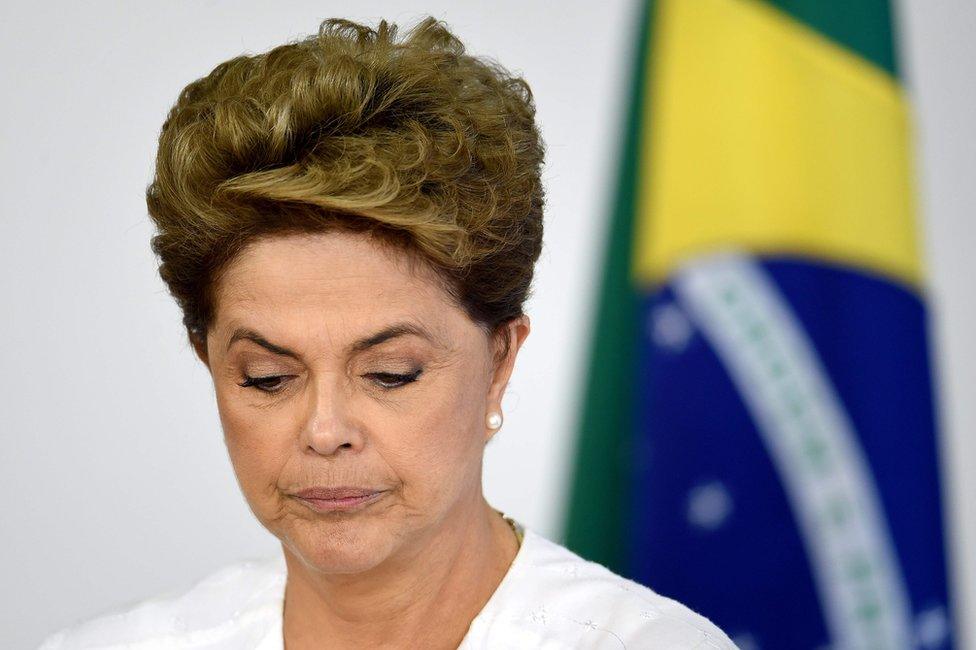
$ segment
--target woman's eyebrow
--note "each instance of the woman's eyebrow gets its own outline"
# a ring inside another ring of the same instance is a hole
[[[417,324],[404,321],[388,326],[377,332],[354,342],[350,349],[355,352],[360,352],[394,338],[407,335],[415,335],[437,345],[437,339],[425,328]],[[228,350],[237,340],[249,340],[276,354],[290,357],[298,360],[300,356],[296,352],[268,341],[265,337],[252,329],[242,327],[235,329],[227,345]]]
[[[426,329],[419,325],[414,323],[404,321],[387,327],[369,336],[355,342],[351,347],[352,351],[359,352],[379,344],[396,337],[407,335],[414,335],[427,340],[433,344],[437,344],[436,340]]]
[[[226,349],[229,350],[234,343],[239,340],[249,340],[259,345],[276,354],[291,357],[298,360],[300,356],[295,352],[270,342],[262,335],[251,329],[242,327],[236,329],[231,336]]]

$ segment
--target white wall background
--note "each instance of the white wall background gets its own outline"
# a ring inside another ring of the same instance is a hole
[[[572,425],[597,269],[596,242],[602,235],[636,11],[634,0],[492,0],[375,0],[367,5],[327,0],[280,3],[221,0],[128,4],[122,1],[6,3],[0,27],[0,71],[5,100],[0,105],[0,446],[0,499],[4,530],[0,547],[0,647],[33,648],[44,635],[69,623],[190,582],[228,561],[277,551],[277,542],[255,522],[238,490],[221,438],[209,377],[185,343],[178,312],[156,275],[144,202],[158,128],[180,88],[234,54],[259,51],[314,31],[321,19],[337,15],[371,22],[383,16],[409,26],[425,12],[446,20],[474,53],[490,55],[525,75],[536,93],[540,121],[549,149],[547,238],[529,311],[534,324],[506,398],[506,424],[486,460],[486,490],[494,503],[545,534],[558,538]],[[976,558],[968,551],[976,544],[976,439],[976,412],[971,388],[976,382],[976,313],[972,291],[974,227],[969,208],[976,202],[976,78],[972,74],[976,6],[963,0],[901,2],[909,82],[918,113],[919,157],[937,351],[944,405],[944,455],[950,479],[955,587],[970,639],[976,642]]]

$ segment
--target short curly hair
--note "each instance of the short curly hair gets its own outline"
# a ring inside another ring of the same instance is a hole
[[[540,178],[545,149],[535,122],[535,103],[528,83],[491,60],[467,55],[463,45],[442,22],[428,16],[398,39],[396,25],[383,20],[374,28],[342,19],[323,20],[318,33],[256,55],[234,57],[184,88],[161,128],[154,178],[146,190],[147,210],[157,229],[150,246],[159,259],[159,274],[180,307],[191,343],[204,344],[214,315],[216,290],[222,270],[249,243],[266,236],[340,228],[371,233],[433,266],[454,301],[487,333],[522,313],[542,244],[544,194]]]

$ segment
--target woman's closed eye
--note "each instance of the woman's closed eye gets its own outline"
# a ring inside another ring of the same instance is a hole
[[[375,372],[367,373],[363,376],[370,379],[377,385],[385,390],[390,390],[404,386],[417,380],[423,370],[418,369],[408,373]],[[252,387],[262,392],[272,394],[280,392],[287,380],[294,375],[272,375],[257,377],[249,376],[245,374],[243,383],[238,384],[242,387]]]
[[[286,379],[293,375],[272,375],[257,377],[249,376],[245,374],[243,383],[238,384],[242,387],[252,387],[262,392],[269,393],[278,393],[283,387]]]
[[[376,372],[368,373],[364,376],[371,379],[382,388],[388,390],[395,389],[416,381],[419,376],[422,372],[422,369],[418,369],[406,374],[383,372]]]

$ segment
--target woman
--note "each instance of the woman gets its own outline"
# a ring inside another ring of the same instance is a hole
[[[733,648],[727,637],[703,617],[553,543],[490,507],[481,491],[483,448],[502,424],[501,398],[531,324],[522,310],[542,242],[541,144],[528,85],[496,65],[464,54],[462,44],[440,23],[428,17],[402,39],[385,20],[375,30],[343,20],[325,20],[317,35],[255,56],[232,58],[184,89],[162,128],[154,180],[147,190],[148,210],[158,229],[152,243],[162,277],[181,307],[190,342],[212,376],[225,440],[240,487],[255,517],[282,542],[282,556],[228,566],[181,593],[157,598],[51,636],[43,648],[649,648]]]

